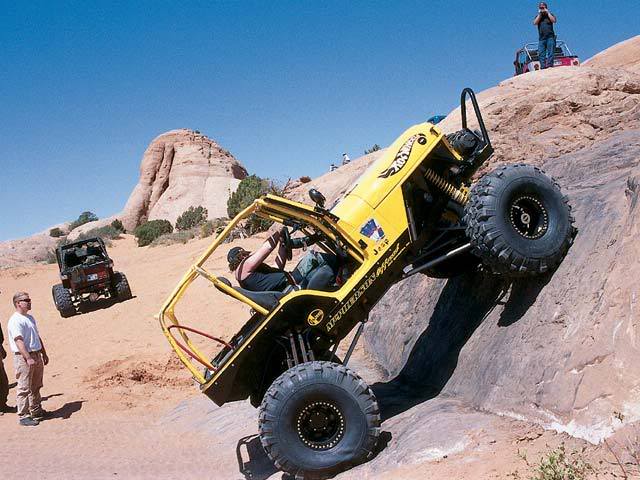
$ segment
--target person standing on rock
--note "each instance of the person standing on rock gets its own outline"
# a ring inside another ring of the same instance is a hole
[[[347,153],[343,153],[342,156],[343,157],[342,161],[342,165],[348,165],[346,164],[350,163],[350,159]]]
[[[47,417],[48,412],[44,411],[41,405],[41,399],[40,390],[43,385],[43,375],[44,367],[49,361],[43,342],[39,334],[36,321],[33,316],[28,314],[31,309],[31,300],[28,292],[17,292],[13,297],[13,302],[16,312],[9,318],[8,327],[9,344],[14,356],[14,364],[17,382],[17,410],[20,425],[27,426],[37,426],[41,420]]]
[[[556,38],[553,25],[557,21],[556,17],[548,10],[547,2],[540,2],[538,8],[538,13],[533,22],[533,24],[537,26],[539,35],[538,54],[541,69],[552,67],[554,60],[554,53],[556,45]]]

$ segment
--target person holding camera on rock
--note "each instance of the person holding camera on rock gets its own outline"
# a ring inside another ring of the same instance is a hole
[[[538,51],[538,55],[541,69],[553,67],[554,57],[554,53],[556,45],[556,37],[553,25],[557,21],[556,16],[549,12],[548,7],[546,2],[540,2],[538,8],[538,13],[533,22],[538,28],[539,38]]]

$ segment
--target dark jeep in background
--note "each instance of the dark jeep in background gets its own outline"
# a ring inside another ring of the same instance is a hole
[[[61,284],[54,285],[52,289],[53,300],[62,317],[69,317],[78,313],[78,307],[85,302],[95,302],[101,297],[122,301],[129,299],[132,295],[126,276],[122,273],[113,270],[113,262],[107,252],[104,242],[101,238],[95,237],[59,246],[56,250],[56,257],[60,273]]]

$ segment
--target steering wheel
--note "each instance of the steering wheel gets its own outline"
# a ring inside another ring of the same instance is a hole
[[[290,233],[286,226],[281,229],[281,241],[285,249],[286,259],[291,261],[292,257],[292,242],[291,238]]]

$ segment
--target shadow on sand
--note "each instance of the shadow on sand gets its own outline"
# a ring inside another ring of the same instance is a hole
[[[116,298],[101,298],[92,303],[88,301],[80,303],[77,309],[77,314],[83,314],[103,309],[107,309],[117,303],[123,303],[131,300],[137,297],[134,294],[131,298],[123,301],[121,301]]]
[[[518,321],[532,305],[543,288],[550,280],[551,274],[533,278],[510,280],[504,277],[480,273],[471,273],[448,280],[440,295],[427,327],[417,340],[404,366],[398,375],[388,382],[373,384],[372,388],[378,400],[383,421],[401,413],[420,403],[435,397],[440,393],[453,374],[457,365],[460,352],[475,331],[497,305],[504,305],[498,324],[502,327],[507,327]]]

